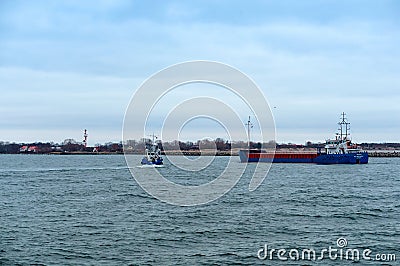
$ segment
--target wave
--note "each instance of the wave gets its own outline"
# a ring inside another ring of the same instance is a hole
[[[130,169],[126,166],[122,167],[76,167],[56,168],[45,168],[25,169],[0,169],[0,173],[3,172],[7,173],[14,172],[16,173],[21,172],[25,173],[28,172],[59,172],[80,171],[91,171],[96,170],[94,171],[111,170],[119,170]]]

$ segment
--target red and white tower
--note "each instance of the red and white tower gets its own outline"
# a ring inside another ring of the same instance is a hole
[[[87,145],[87,140],[88,136],[87,131],[85,128],[84,133],[83,137],[84,137],[83,143],[86,149]]]

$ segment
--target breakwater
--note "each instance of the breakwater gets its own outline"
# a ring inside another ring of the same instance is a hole
[[[400,157],[400,151],[367,151],[370,158],[371,157]]]

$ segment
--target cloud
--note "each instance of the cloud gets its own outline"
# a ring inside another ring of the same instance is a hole
[[[5,1],[0,10],[0,75],[2,82],[0,86],[4,104],[0,107],[1,128],[22,128],[29,120],[30,127],[45,127],[62,130],[63,126],[71,126],[76,122],[77,128],[88,124],[112,130],[118,127],[127,102],[135,88],[150,75],[169,65],[188,60],[203,59],[225,62],[243,71],[256,81],[274,106],[278,129],[293,135],[293,139],[303,143],[302,128],[312,130],[320,128],[318,135],[322,138],[330,125],[336,123],[336,116],[344,110],[352,115],[359,129],[366,130],[374,125],[365,117],[377,119],[390,130],[400,129],[399,108],[400,65],[399,60],[400,32],[397,26],[396,2],[386,1],[381,5],[345,1],[338,4],[330,1],[297,3],[293,1],[283,3],[269,2],[252,2],[245,8],[240,4],[229,1],[209,2],[205,4],[157,1],[152,4],[131,1],[67,2],[32,2]],[[375,133],[371,138],[378,139],[380,134]],[[10,138],[4,133],[0,138]]]
[[[38,132],[46,130],[55,137],[47,140],[67,138],[67,133],[72,131],[79,132],[85,128],[94,131],[111,132],[121,132],[123,116],[125,109],[128,104],[131,95],[140,83],[138,79],[116,78],[118,77],[80,75],[75,73],[50,72],[16,68],[0,68],[0,77],[2,81],[0,88],[2,95],[2,103],[0,107],[0,139],[8,140],[17,139],[22,142],[21,136],[26,136],[26,132],[37,131],[36,137],[42,139]],[[102,137],[109,136],[111,141],[121,139],[121,133],[116,135],[106,134]],[[6,135],[13,130],[18,133]]]

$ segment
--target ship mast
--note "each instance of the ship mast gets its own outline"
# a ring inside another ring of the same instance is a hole
[[[343,112],[341,115],[341,121],[338,123],[340,127],[340,140],[347,140],[348,134],[349,136],[349,132],[350,126],[349,128],[350,123],[347,121],[346,114]],[[343,128],[344,125],[344,129]],[[344,132],[342,131],[344,130]]]
[[[248,140],[248,146],[249,150],[251,148],[250,145],[250,140],[251,142],[250,137],[250,128],[254,127],[253,126],[253,125],[250,120],[250,115],[247,122],[245,125],[247,126]]]
[[[155,142],[154,140],[158,138],[157,137],[154,133],[148,136],[152,137],[152,144],[156,143]]]

